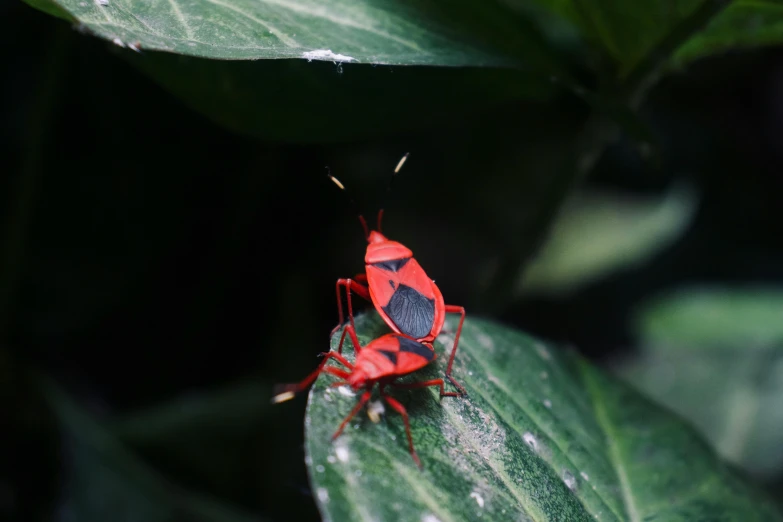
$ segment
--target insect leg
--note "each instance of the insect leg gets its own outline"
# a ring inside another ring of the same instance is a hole
[[[280,385],[276,387],[278,392],[272,399],[272,403],[279,403],[293,398],[296,393],[303,391],[317,378],[320,373],[329,373],[345,380],[351,372],[332,367],[325,367],[326,363],[331,359],[335,359],[352,371],[354,367],[344,357],[334,352],[329,352],[324,355],[324,359],[315,371],[310,374],[300,382],[296,383]]]
[[[330,336],[334,335],[344,323],[344,317],[342,305],[341,287],[345,288],[348,307],[349,318],[352,326],[354,322],[352,307],[351,291],[368,301],[371,300],[368,287],[358,281],[350,279],[338,279],[336,283],[336,294],[339,317],[339,323],[332,331]],[[366,283],[366,274],[363,278]]]
[[[397,400],[383,393],[383,388],[380,393],[383,399],[396,411],[402,416],[404,424],[409,445],[409,450],[415,462],[420,469],[422,466],[420,460],[415,451],[411,434],[408,415],[404,406]]]
[[[369,400],[371,396],[371,390],[366,390],[362,395],[359,401],[346,418],[342,422],[335,433],[332,435],[332,440],[336,439],[342,432],[348,423],[361,409]]]
[[[462,394],[455,392],[445,392],[445,384],[443,379],[431,379],[433,380],[409,383],[390,383],[391,386],[401,389],[414,389],[435,386],[439,386],[440,390],[440,396],[461,396]]]
[[[457,349],[461,332],[465,317],[465,311],[464,307],[452,305],[445,305],[445,313],[459,313],[461,316],[456,333],[452,350],[449,359],[445,376],[453,385],[460,389],[463,395],[467,394],[466,389],[451,376],[452,367]]]
[[[347,325],[343,331],[340,340],[338,347],[338,353],[342,354],[342,349],[346,333],[350,335],[354,348],[354,349],[357,354],[362,351],[362,347],[360,344],[356,335],[354,327],[351,325]]]

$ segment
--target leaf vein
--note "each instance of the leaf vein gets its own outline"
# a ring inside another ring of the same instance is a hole
[[[288,36],[271,24],[258,18],[247,12],[230,4],[225,3],[219,0],[206,0],[207,2],[227,9],[247,18],[264,27],[284,44],[288,47],[296,48],[301,46],[296,41]]]
[[[182,26],[188,39],[192,39],[194,36],[192,29],[186,20],[176,0],[168,0],[169,3],[176,17]]]
[[[502,390],[505,395],[509,397],[547,438],[560,452],[563,456],[565,460],[569,462],[576,471],[579,467],[572,461],[564,449],[557,441],[553,434],[544,428],[539,418],[530,411],[517,397],[518,396],[502,384],[498,382],[490,381],[496,386]],[[478,386],[474,387],[488,404],[492,405],[493,409],[503,416],[501,407],[497,404]],[[596,496],[618,519],[622,519],[597,490]],[[485,374],[489,374],[489,369],[482,361],[478,360],[478,362]],[[579,501],[584,506],[583,501],[572,490],[571,492]],[[552,465],[548,463],[558,477],[559,475]],[[590,511],[585,505],[585,511]],[[503,418],[508,424],[508,419]],[[515,430],[521,436],[522,435],[519,431]]]
[[[604,433],[609,455],[610,461],[616,473],[626,509],[629,522],[641,522],[641,517],[637,508],[627,473],[621,459],[615,442],[617,438],[610,421],[608,413],[603,405],[601,401],[601,393],[592,376],[589,375],[589,371],[580,365],[586,390],[591,400],[598,424]]]
[[[420,52],[424,52],[419,45],[414,42],[391,34],[371,25],[363,24],[350,18],[334,16],[324,7],[308,6],[283,0],[259,0],[264,4],[278,7],[298,13],[319,18],[340,25],[369,32],[376,35],[404,46]]]

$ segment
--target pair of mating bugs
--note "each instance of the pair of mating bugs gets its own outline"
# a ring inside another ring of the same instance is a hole
[[[408,389],[436,386],[440,388],[440,396],[460,396],[467,392],[451,375],[454,360],[465,315],[463,306],[446,305],[439,289],[416,261],[411,250],[400,243],[387,239],[381,232],[382,208],[378,213],[377,230],[370,230],[364,217],[359,215],[368,244],[365,256],[365,273],[356,275],[353,279],[337,279],[336,288],[339,322],[332,332],[333,336],[344,323],[341,288],[346,293],[349,323],[344,329],[336,352],[321,353],[324,359],[317,369],[299,383],[280,386],[283,391],[273,398],[273,402],[282,402],[307,389],[321,373],[328,373],[342,379],[331,386],[349,385],[354,391],[364,390],[357,404],[340,425],[331,439],[338,437],[348,423],[370,400],[373,388],[378,383],[380,395],[387,404],[402,416],[411,454],[417,465],[422,466],[414,448],[406,409],[401,403],[386,393],[385,387]],[[438,379],[409,383],[397,383],[397,379],[427,365],[436,359],[433,342],[442,330],[446,313],[457,313],[461,316],[444,376],[461,391],[446,393],[444,379]],[[356,335],[351,297],[352,292],[372,303],[385,322],[394,332],[382,336],[362,347]],[[346,334],[350,336],[356,353],[353,365],[341,355]],[[397,174],[408,157],[407,153],[397,165],[392,176]],[[325,364],[333,359],[342,364],[347,370]],[[329,174],[329,178],[341,189],[346,190],[341,182]]]

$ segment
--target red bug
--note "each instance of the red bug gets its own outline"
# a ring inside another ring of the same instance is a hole
[[[347,332],[350,336],[356,351],[356,358],[353,365],[339,353],[334,352],[322,353],[324,360],[314,372],[298,383],[281,386],[282,391],[273,398],[273,402],[277,403],[289,400],[298,392],[306,390],[321,373],[328,373],[344,380],[332,384],[333,387],[349,384],[354,391],[364,390],[357,404],[342,422],[332,437],[332,441],[340,435],[348,423],[370,399],[373,387],[378,384],[381,398],[402,416],[409,445],[409,450],[416,464],[421,468],[421,463],[415,451],[411,434],[408,415],[404,406],[394,398],[385,393],[386,386],[403,389],[410,389],[436,386],[440,386],[440,396],[459,396],[457,392],[446,392],[443,378],[411,383],[396,383],[396,379],[419,369],[425,366],[436,359],[436,354],[431,347],[417,342],[399,334],[389,333],[372,341],[364,347],[360,345],[353,327],[349,324],[344,330],[340,340],[341,347]],[[348,369],[348,371],[325,364],[334,358]]]
[[[358,213],[368,244],[365,256],[365,274],[358,274],[352,279],[338,279],[336,285],[337,302],[339,314],[339,324],[332,330],[332,336],[344,322],[341,292],[341,287],[345,289],[350,323],[354,327],[351,291],[371,302],[388,326],[396,333],[403,335],[432,348],[432,344],[443,328],[446,313],[457,313],[461,315],[447,367],[445,377],[466,395],[466,389],[451,376],[452,368],[465,316],[465,307],[445,304],[443,297],[434,280],[430,279],[413,256],[412,251],[398,242],[389,240],[381,232],[383,209],[379,209],[376,230],[370,231],[364,216]],[[402,167],[408,156],[407,152],[393,171],[392,180]],[[345,191],[343,184],[330,174],[326,174],[341,190]],[[341,344],[338,350],[341,354]]]

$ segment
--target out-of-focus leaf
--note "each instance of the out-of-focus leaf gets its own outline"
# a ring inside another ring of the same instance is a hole
[[[642,263],[677,239],[689,224],[697,205],[697,197],[689,186],[677,186],[661,199],[595,191],[578,193],[566,203],[553,225],[550,237],[538,255],[527,267],[520,280],[518,291],[527,294],[557,294],[566,293],[619,269],[623,269]]]
[[[247,382],[210,393],[191,394],[185,397],[174,399],[153,408],[119,417],[110,424],[111,431],[120,438],[138,443],[165,438],[180,439],[197,431],[201,433],[214,430],[229,431],[257,424],[260,416],[269,406],[269,388],[258,383]]]
[[[121,519],[132,522],[169,522],[179,520],[211,522],[258,522],[258,518],[243,513],[238,509],[223,504],[204,494],[188,491],[166,479],[140,460],[99,423],[82,410],[56,385],[47,378],[41,378],[44,394],[60,422],[71,457],[67,464],[68,470],[61,509],[64,522],[102,522]]]
[[[783,288],[728,289],[724,288],[686,288],[674,294],[658,298],[642,307],[638,315],[638,328],[642,343],[641,354],[618,365],[618,372],[630,383],[693,422],[725,458],[762,477],[773,476],[783,470],[783,447],[781,440],[783,423]]]
[[[658,0],[641,0],[630,2],[619,0],[599,0],[590,2],[557,0],[552,2],[540,1],[541,4],[550,5],[552,10],[570,19],[581,28],[584,35],[603,49],[615,61],[622,75],[631,70],[662,40],[682,22],[703,4],[705,0],[676,0],[663,2]]]
[[[680,65],[705,56],[734,49],[783,44],[783,4],[777,0],[642,0],[631,2],[620,0],[601,0],[586,2],[575,0],[536,0],[537,4],[580,28],[582,34],[604,48],[619,66],[620,72],[623,76],[656,51],[656,46],[675,35],[670,63]],[[656,57],[665,63],[667,56]],[[520,0],[506,0],[518,4]],[[691,30],[677,34],[685,28]],[[701,22],[707,22],[702,28]]]
[[[231,2],[220,0],[173,0],[156,2],[56,0],[57,5],[71,14],[85,28],[99,36],[118,44],[195,56],[223,59],[260,59],[299,58],[340,62],[411,65],[478,66],[540,66],[550,61],[545,48],[533,27],[520,22],[511,10],[497,2],[422,0],[260,0],[239,0]]]
[[[708,55],[735,49],[783,44],[783,3],[778,0],[736,0],[713,20],[704,31],[700,32],[679,48],[674,57],[674,64],[679,65]]]
[[[469,397],[439,399],[436,389],[390,391],[409,411],[414,444],[424,466],[417,469],[408,450],[400,416],[387,406],[385,419],[377,425],[366,421],[362,411],[333,444],[330,436],[358,399],[345,388],[329,388],[330,377],[319,378],[311,392],[306,419],[307,462],[318,504],[326,521],[395,520],[431,521],[494,520],[600,520],[605,521],[782,520],[772,504],[720,462],[694,431],[620,382],[600,372],[576,354],[486,321],[468,318],[463,329],[454,376],[467,387]],[[374,314],[362,316],[357,322],[362,344],[388,330]],[[409,380],[418,380],[443,376],[445,356]],[[451,344],[455,322],[450,321],[435,348],[441,356]],[[353,350],[347,348],[347,359],[353,359]]]
[[[639,313],[638,326],[642,338],[646,341],[664,346],[677,344],[725,347],[738,347],[746,349],[777,344],[783,341],[783,290],[776,288],[750,288],[746,289],[706,288],[684,288],[673,294],[660,297],[646,304]]]

